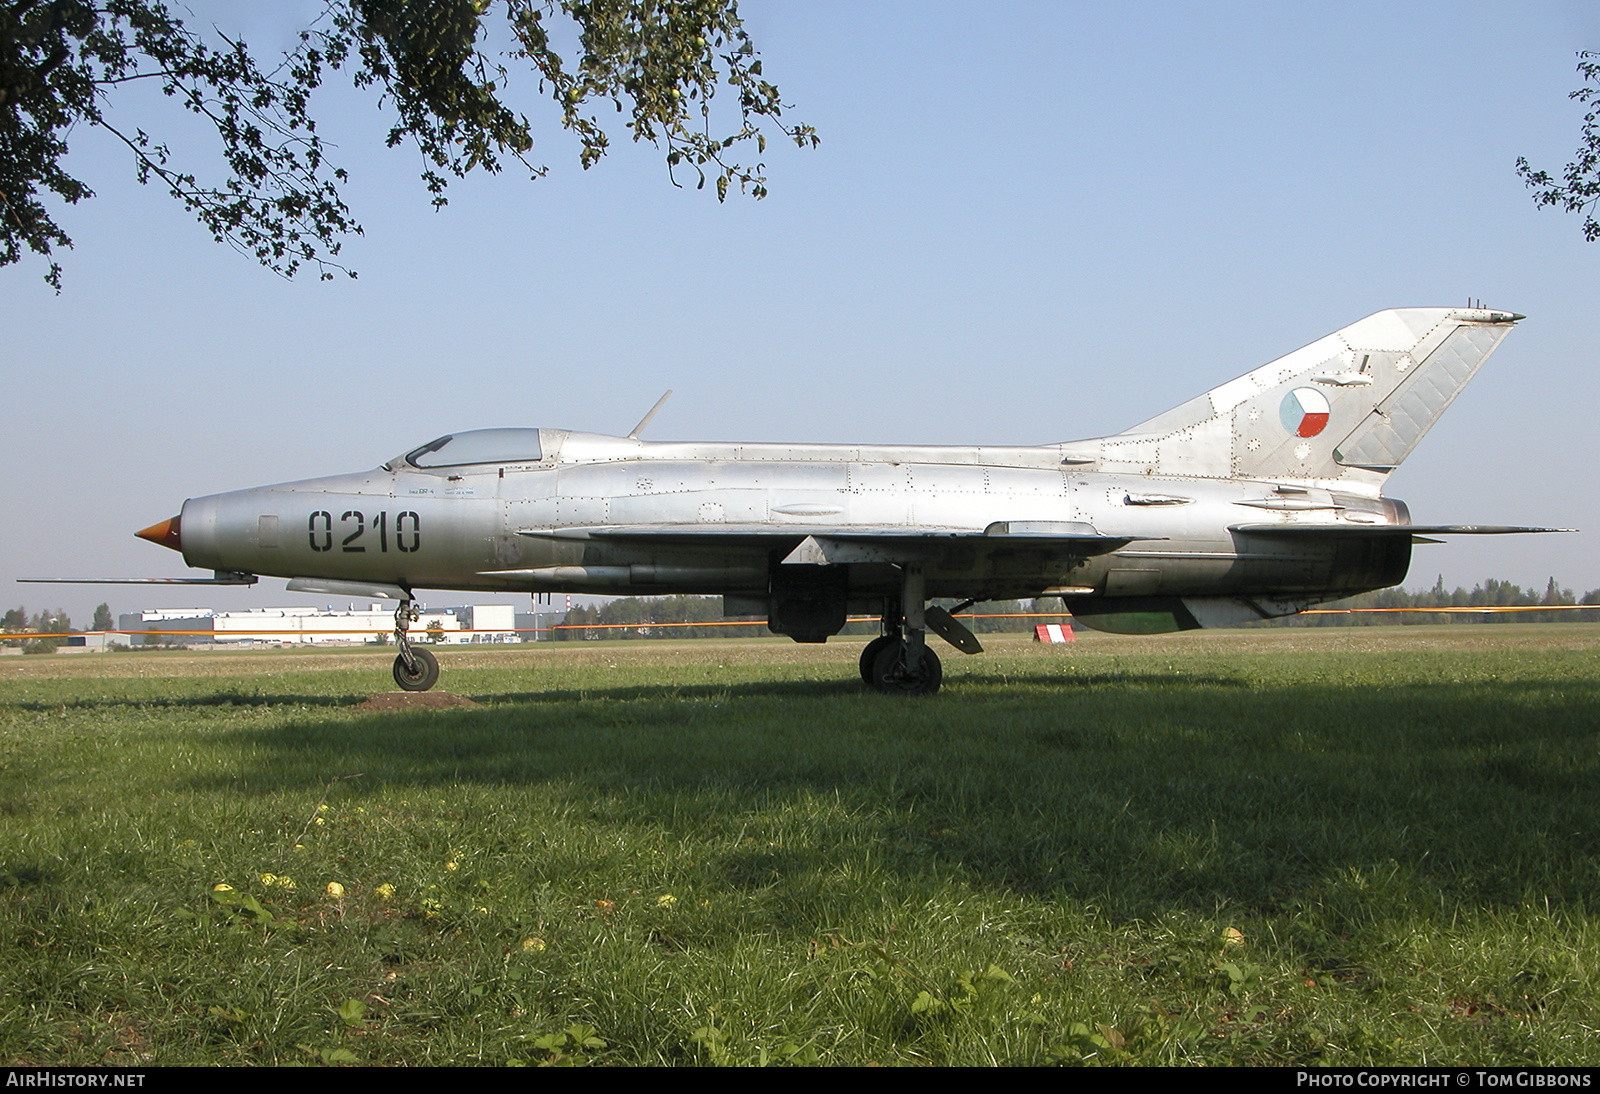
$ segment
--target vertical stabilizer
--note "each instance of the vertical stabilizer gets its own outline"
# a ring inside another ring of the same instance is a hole
[[[1404,460],[1522,316],[1492,309],[1394,309],[1372,315],[1124,432],[1100,441],[1099,469],[1105,471],[1239,478],[1344,480],[1352,484],[1379,481]]]

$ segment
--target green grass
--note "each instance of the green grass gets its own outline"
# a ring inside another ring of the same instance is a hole
[[[477,708],[371,713],[355,706],[389,684],[385,656],[365,653],[170,653],[0,658],[0,1064],[885,1063],[1594,1064],[1600,1061],[1600,628],[1571,625],[1227,632],[1149,639],[1088,638],[1063,650],[990,635],[984,657],[947,656],[945,690],[929,700],[866,693],[855,674],[856,641],[819,648],[741,641],[578,643],[442,654],[442,687],[477,700]]]

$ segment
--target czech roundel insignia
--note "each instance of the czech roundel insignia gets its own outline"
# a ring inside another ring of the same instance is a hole
[[[1284,398],[1280,408],[1280,419],[1285,429],[1295,436],[1306,438],[1318,435],[1328,424],[1330,409],[1328,401],[1324,394],[1312,388],[1301,387],[1292,390]]]

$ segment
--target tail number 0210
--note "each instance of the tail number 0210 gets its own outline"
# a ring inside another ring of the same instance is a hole
[[[308,518],[308,537],[310,549],[319,552],[333,551],[335,545],[336,523],[340,550],[351,553],[364,552],[372,541],[360,542],[369,531],[377,537],[376,550],[384,554],[390,550],[391,536],[390,514],[384,510],[372,515],[369,527],[365,513],[348,509],[336,521],[331,511],[314,511]],[[401,552],[414,552],[420,549],[420,518],[415,511],[402,511],[392,517],[392,539],[394,547]]]

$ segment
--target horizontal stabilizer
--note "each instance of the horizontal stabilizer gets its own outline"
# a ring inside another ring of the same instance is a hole
[[[1299,523],[1258,523],[1229,525],[1229,530],[1234,532],[1263,535],[1302,536],[1307,535],[1393,535],[1397,536],[1466,534],[1477,535],[1572,532],[1577,529],[1537,527],[1478,525],[1365,525],[1353,523],[1323,524]]]

